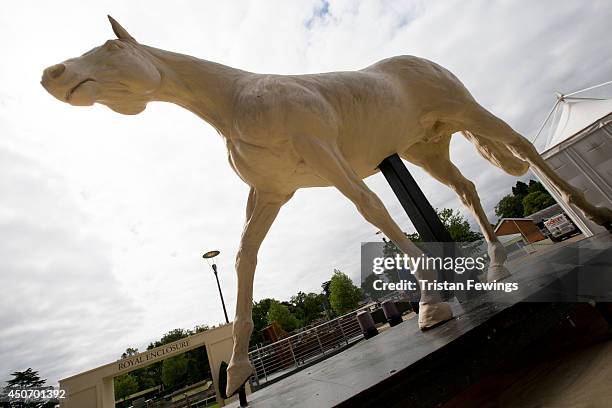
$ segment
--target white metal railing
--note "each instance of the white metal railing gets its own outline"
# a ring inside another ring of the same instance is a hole
[[[259,386],[297,370],[306,365],[322,359],[328,355],[363,338],[362,332],[356,317],[358,310],[352,312],[282,339],[276,342],[262,347],[256,346],[249,353],[249,357],[255,369],[255,373],[252,379],[253,385]]]

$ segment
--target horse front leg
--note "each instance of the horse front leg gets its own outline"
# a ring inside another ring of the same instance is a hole
[[[257,254],[261,244],[283,204],[287,202],[292,195],[262,192],[251,188],[247,206],[247,216],[236,260],[236,269],[238,286],[235,318],[233,324],[233,351],[227,372],[227,380],[226,395],[232,395],[247,380],[254,370],[248,358],[248,351],[250,338],[253,328],[252,314],[253,284],[257,260]]]

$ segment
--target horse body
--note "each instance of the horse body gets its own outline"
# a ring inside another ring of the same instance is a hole
[[[412,56],[400,56],[384,60],[360,71],[299,75],[246,75],[236,83],[233,111],[234,121],[230,129],[221,132],[228,138],[228,148],[232,165],[243,180],[255,187],[288,193],[298,188],[333,185],[318,175],[317,170],[306,165],[293,144],[294,136],[318,138],[322,143],[334,145],[360,178],[365,178],[377,172],[377,166],[387,157],[395,153],[402,154],[415,144],[421,142],[437,142],[454,131],[452,125],[440,121],[450,111],[471,98],[463,86],[451,73],[430,61]]]

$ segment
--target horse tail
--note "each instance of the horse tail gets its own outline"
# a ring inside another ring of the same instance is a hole
[[[514,176],[520,176],[526,173],[529,168],[529,164],[525,161],[517,157],[510,151],[506,145],[500,142],[486,138],[468,131],[462,131],[463,136],[468,140],[474,144],[480,155],[494,165],[505,171],[507,173]]]

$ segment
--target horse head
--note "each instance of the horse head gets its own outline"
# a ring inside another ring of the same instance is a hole
[[[131,115],[141,113],[161,85],[161,75],[144,46],[140,44],[112,17],[108,16],[117,39],[110,40],[80,56],[46,68],[43,73],[41,83],[44,88],[57,99],[75,106],[90,106],[97,102],[105,105],[117,112]]]

